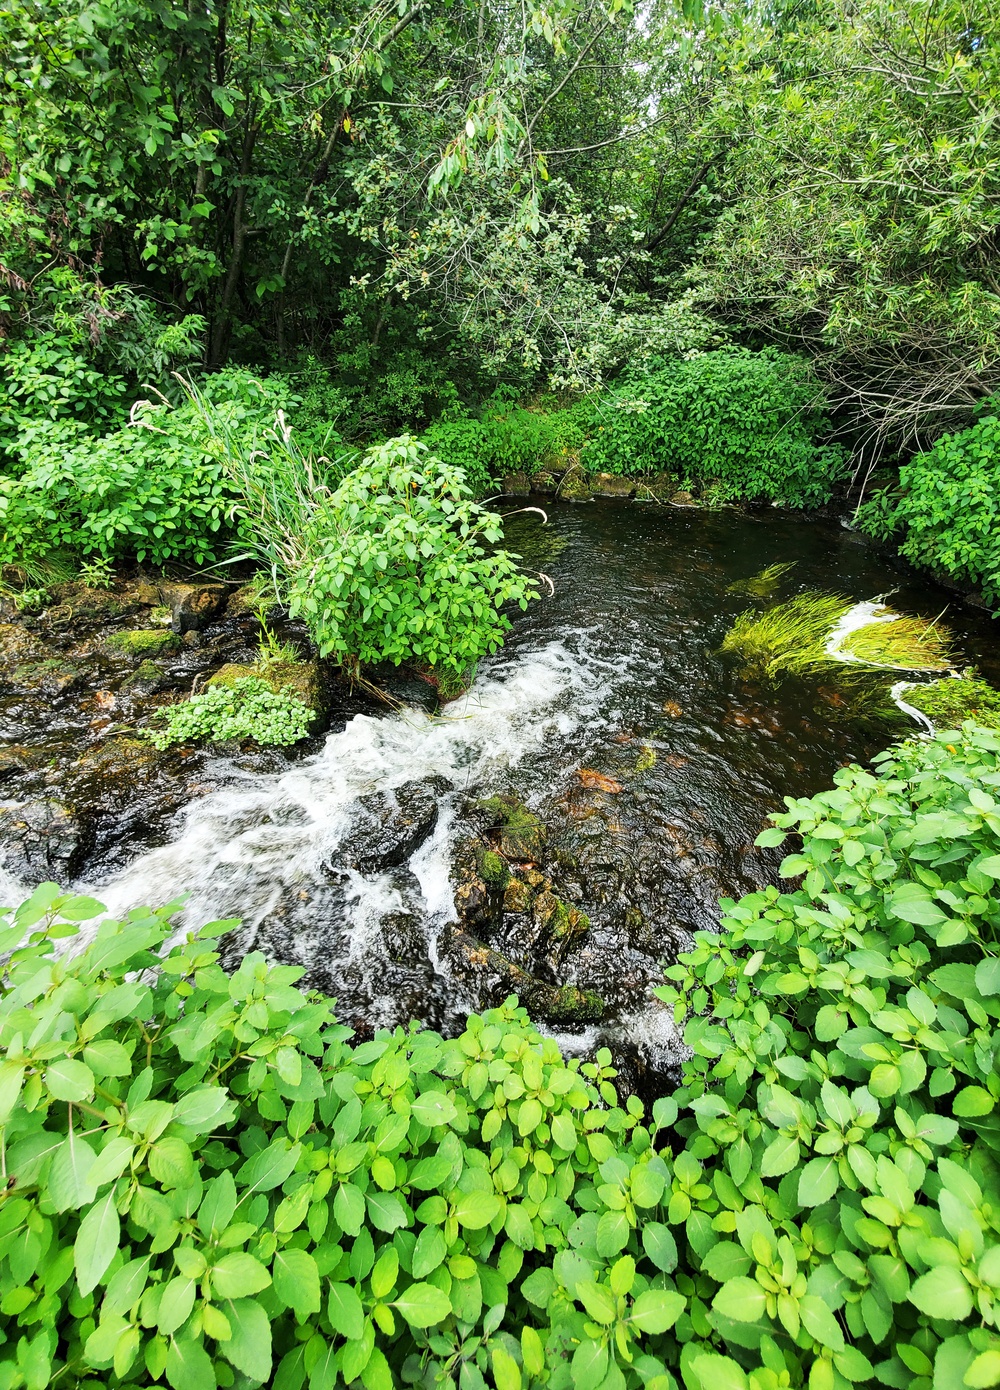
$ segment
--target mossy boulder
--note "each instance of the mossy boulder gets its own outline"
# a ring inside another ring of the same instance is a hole
[[[60,695],[77,688],[84,682],[84,671],[74,663],[60,658],[51,657],[44,660],[26,663],[18,666],[6,674],[11,686],[19,692],[27,694]]]
[[[594,1022],[603,1018],[606,1008],[605,1000],[595,991],[572,985],[564,985],[539,1002],[539,1016],[550,1022]]]
[[[138,667],[122,684],[122,691],[128,695],[141,697],[150,696],[163,687],[165,674],[162,667],[152,660],[147,659],[142,661]]]
[[[558,490],[558,480],[554,474],[546,469],[541,469],[531,476],[530,481],[531,492],[545,494],[555,494]]]
[[[104,641],[104,647],[110,654],[129,658],[139,661],[176,650],[180,645],[176,635],[168,629],[160,628],[151,629],[130,629],[110,634]]]
[[[481,847],[477,847],[476,860],[479,874],[487,887],[499,891],[505,889],[510,878],[510,871],[504,858],[498,852]]]
[[[503,491],[504,495],[523,496],[528,496],[531,490],[531,482],[526,472],[518,471],[505,476],[503,480]]]
[[[580,503],[592,500],[593,496],[593,489],[590,475],[579,466],[575,466],[566,472],[560,485],[559,495],[564,501]]]
[[[319,662],[295,662],[246,664],[226,663],[210,678],[207,684],[231,687],[237,682],[249,678],[263,680],[273,691],[290,693],[298,697],[314,715],[309,724],[310,732],[314,732],[322,725],[327,703],[327,699]]]
[[[634,496],[638,487],[634,480],[606,473],[600,473],[593,476],[590,481],[593,494],[598,497],[626,500]]]

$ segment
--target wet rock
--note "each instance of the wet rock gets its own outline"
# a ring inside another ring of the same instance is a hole
[[[476,863],[479,874],[488,888],[498,891],[504,890],[510,877],[510,871],[504,858],[495,851],[487,849],[482,846],[477,846],[476,855]]]
[[[601,498],[614,498],[626,500],[634,496],[637,490],[635,481],[627,478],[615,476],[607,473],[599,473],[592,478],[592,490],[594,495]]]
[[[683,710],[679,703],[673,700],[668,700],[663,703],[662,709],[670,718],[677,719],[683,717]]]
[[[665,503],[670,501],[677,489],[677,479],[669,474],[664,473],[650,477],[641,478],[636,481],[636,500],[646,502]]]
[[[66,610],[66,617],[91,621],[111,621],[121,617],[138,605],[134,593],[120,592],[112,588],[98,588],[76,581],[57,585],[52,591],[54,605]]]
[[[530,886],[519,878],[511,877],[505,887],[503,907],[505,912],[526,914],[531,910],[533,899],[533,894]]]
[[[272,585],[262,594],[259,585],[255,582],[251,582],[238,588],[230,594],[226,607],[226,614],[233,619],[256,613],[261,608],[268,610],[276,605],[277,600]]]
[[[83,684],[85,672],[74,663],[54,657],[48,659],[19,665],[7,673],[7,680],[10,686],[19,693],[57,696],[77,688]]]
[[[0,625],[0,668],[13,668],[20,665],[44,660],[52,655],[44,643],[22,626],[18,624],[5,623]]]
[[[106,637],[103,644],[106,651],[113,655],[140,661],[178,649],[177,637],[172,631],[161,628],[152,629],[131,629],[113,633]]]
[[[536,493],[551,495],[558,491],[558,481],[555,475],[547,469],[541,469],[530,477],[530,490]]]
[[[676,505],[692,505],[694,502],[694,498],[691,492],[684,490],[679,490],[672,494],[669,500]]]
[[[230,687],[240,680],[251,678],[264,681],[276,693],[284,691],[297,697],[314,714],[308,725],[310,732],[316,732],[323,724],[328,698],[319,662],[260,662],[253,664],[228,663],[221,667],[206,684]]]
[[[524,970],[504,955],[479,941],[464,931],[455,930],[446,943],[457,977],[473,980],[477,989],[498,1003],[509,994],[516,994],[533,1018],[544,1021],[571,1023],[598,1020],[604,1015],[606,1004],[596,992],[573,985],[553,985]]]
[[[479,803],[478,809],[486,814],[497,837],[499,851],[507,860],[517,862],[533,862],[539,859],[545,840],[545,828],[541,821],[517,798],[509,796],[495,796]]]
[[[126,679],[121,688],[123,692],[131,696],[146,697],[153,695],[163,688],[165,683],[165,673],[162,667],[153,661],[148,659],[142,661],[137,669]]]
[[[32,750],[18,746],[9,746],[0,748],[0,783],[28,771],[37,760],[37,753],[33,755]]]
[[[158,750],[146,739],[132,735],[114,735],[103,738],[88,748],[70,766],[67,773],[67,782],[75,804],[89,811],[118,811],[133,804],[149,790],[163,764],[170,760],[170,755]],[[177,801],[181,799],[181,788],[174,788]]]
[[[590,476],[578,465],[574,465],[565,473],[559,488],[559,495],[564,501],[573,502],[584,502],[592,500],[593,494]]]
[[[414,914],[403,912],[388,914],[380,923],[379,934],[386,953],[391,960],[401,963],[423,963],[427,954],[427,944],[419,923]]]
[[[220,583],[165,583],[157,585],[159,601],[171,609],[172,619],[172,630],[179,635],[191,631],[202,631],[225,607],[228,594],[227,586]]]
[[[577,777],[581,786],[589,790],[597,790],[612,794],[620,794],[623,790],[622,785],[614,779],[593,769],[582,768],[577,771]]]
[[[525,472],[520,471],[506,475],[503,480],[503,494],[513,496],[529,496],[531,489],[531,481]]]
[[[92,838],[91,828],[72,810],[54,799],[39,798],[14,807],[0,809],[0,843],[5,847],[4,867],[14,877],[30,885],[43,881],[68,882],[78,872]]]
[[[443,778],[431,778],[424,781],[408,783],[394,791],[374,793],[357,800],[358,811],[350,831],[336,851],[336,863],[365,874],[377,873],[406,862],[410,856],[430,835],[436,824],[440,799],[451,787]]]

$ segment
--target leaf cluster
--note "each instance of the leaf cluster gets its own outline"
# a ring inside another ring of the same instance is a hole
[[[214,685],[180,703],[162,708],[156,713],[163,726],[146,729],[146,735],[157,749],[164,750],[174,745],[206,740],[221,742],[251,738],[261,745],[288,746],[307,736],[313,713],[296,694],[284,689],[274,689],[267,681],[253,677],[244,677],[226,685]]]
[[[692,1115],[677,1126],[686,1146],[673,1165],[697,1161],[699,1189],[682,1213],[687,1241],[681,1260],[696,1281],[703,1336],[729,1345],[715,1385],[770,1390],[788,1384],[844,1390],[856,1383],[955,1390],[1000,1384],[1000,1198],[997,1042],[1000,972],[995,952],[1000,911],[1000,737],[971,724],[881,755],[875,775],[854,766],[837,773],[833,790],[788,804],[757,843],[776,846],[793,832],[802,842],[782,863],[781,874],[802,884],[786,894],[771,888],[725,904],[721,936],[701,934],[660,992],[681,1017],[694,1010],[684,1035],[693,1052],[677,1099]]]

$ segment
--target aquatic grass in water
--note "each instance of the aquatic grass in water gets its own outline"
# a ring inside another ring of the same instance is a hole
[[[843,641],[841,648],[848,656],[874,666],[913,670],[949,670],[953,664],[950,648],[950,632],[935,623],[922,618],[899,616],[868,623],[851,632]]]
[[[854,605],[842,595],[805,592],[760,614],[750,609],[739,616],[721,644],[720,651],[737,653],[742,659],[747,670],[772,678],[788,675],[804,675],[833,672],[843,664],[825,650],[825,643],[836,624]]]
[[[766,567],[757,574],[747,579],[737,581],[727,587],[727,593],[746,594],[751,597],[762,598],[769,598],[776,592],[783,577],[795,567],[796,561],[776,563]]]
[[[925,714],[939,727],[959,728],[965,720],[973,719],[980,725],[991,728],[1000,728],[1000,692],[984,681],[972,667],[959,678],[945,679],[911,686],[906,693],[906,700]]]

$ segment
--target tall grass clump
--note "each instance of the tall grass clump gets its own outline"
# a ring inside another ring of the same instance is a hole
[[[837,669],[842,664],[825,652],[825,644],[833,627],[852,608],[852,601],[841,595],[805,592],[761,614],[753,610],[746,611],[739,616],[721,644],[721,651],[738,654],[748,671],[771,678],[788,675],[803,675]]]

